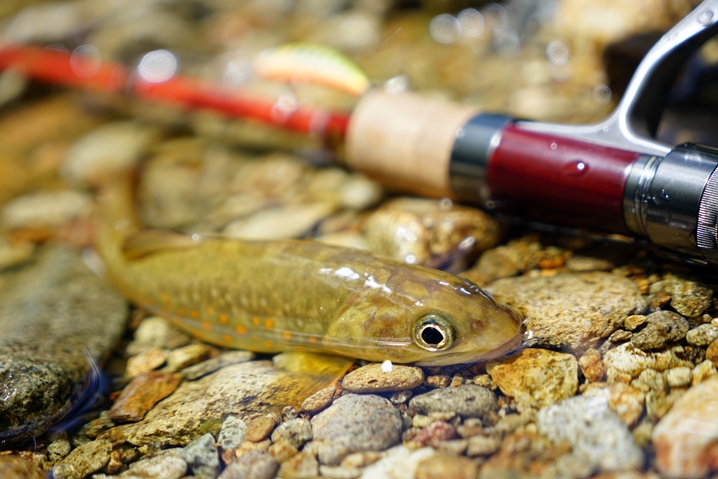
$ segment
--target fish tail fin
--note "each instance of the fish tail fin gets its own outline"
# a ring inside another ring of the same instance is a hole
[[[335,384],[349,369],[355,363],[354,359],[316,353],[296,352],[286,352],[273,357],[273,362],[276,367],[288,373],[290,378],[295,385],[293,389],[293,397],[284,398],[277,396],[278,402],[285,401],[281,406],[291,405],[299,409],[303,400],[322,389]]]

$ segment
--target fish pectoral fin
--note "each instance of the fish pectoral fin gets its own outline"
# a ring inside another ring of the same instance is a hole
[[[301,352],[284,352],[273,357],[274,366],[288,373],[300,387],[295,399],[297,403],[298,407],[304,399],[321,390],[336,383],[349,369],[355,363],[354,359],[324,354]]]
[[[197,247],[202,240],[196,235],[191,236],[170,231],[156,230],[144,230],[128,234],[124,239],[122,246],[122,252],[126,260],[132,260],[141,258],[153,254],[170,250],[192,248]]]

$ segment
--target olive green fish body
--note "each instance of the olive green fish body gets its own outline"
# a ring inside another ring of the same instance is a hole
[[[106,263],[109,276],[130,300],[170,320],[199,339],[223,346],[264,352],[299,351],[321,352],[361,359],[425,365],[440,365],[472,362],[495,356],[519,345],[521,319],[513,310],[498,304],[486,293],[468,280],[437,270],[390,260],[363,251],[298,240],[258,241],[218,238],[203,239],[160,232],[123,233],[131,216],[117,199],[104,206],[108,217],[98,233],[98,248]]]

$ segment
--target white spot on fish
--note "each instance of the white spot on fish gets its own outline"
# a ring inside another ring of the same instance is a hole
[[[392,290],[385,285],[386,284],[381,284],[377,282],[373,276],[369,276],[364,282],[364,286],[374,289],[381,289],[383,292],[388,293],[392,293]]]
[[[390,373],[393,369],[393,365],[391,361],[390,360],[386,360],[382,362],[381,367],[382,372],[386,373]]]
[[[330,275],[332,271],[332,269],[330,268],[320,268],[318,272],[318,274],[325,275]]]
[[[334,274],[338,277],[343,278],[350,280],[356,280],[360,278],[360,275],[355,272],[351,269],[347,267],[342,267],[338,269],[337,269]]]

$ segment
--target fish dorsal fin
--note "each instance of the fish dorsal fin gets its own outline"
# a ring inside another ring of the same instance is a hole
[[[304,399],[321,390],[336,383],[349,369],[355,363],[354,359],[330,355],[304,352],[284,352],[273,357],[274,366],[286,372],[294,384],[293,395],[285,405],[293,405],[299,407]]]
[[[170,250],[193,248],[198,246],[202,240],[198,235],[190,235],[182,234],[170,231],[156,230],[144,230],[131,233],[125,237],[122,247],[122,252],[126,260],[131,260],[138,259],[153,254]]]

